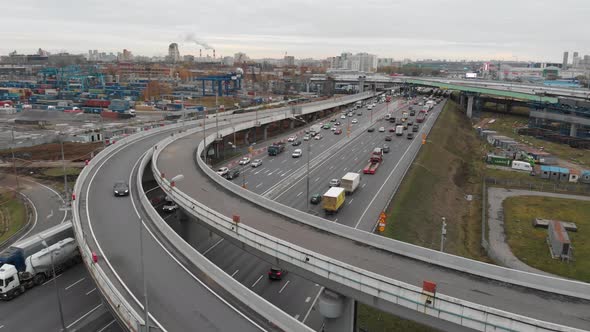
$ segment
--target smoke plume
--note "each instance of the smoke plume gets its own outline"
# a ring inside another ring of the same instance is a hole
[[[198,45],[202,47],[207,50],[211,50],[214,48],[205,42],[201,40],[197,39],[194,33],[187,33],[184,38],[185,42],[193,42]]]

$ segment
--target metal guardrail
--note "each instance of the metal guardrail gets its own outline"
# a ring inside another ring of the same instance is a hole
[[[112,153],[129,144],[146,137],[162,131],[185,128],[185,126],[198,125],[200,120],[180,122],[174,124],[165,126],[152,130],[147,130],[129,136],[117,141],[102,151],[94,158],[90,162],[80,173],[74,186],[73,193],[77,197],[72,202],[72,221],[74,228],[74,234],[79,246],[82,258],[99,289],[122,323],[131,331],[139,331],[146,324],[142,317],[125,297],[113,284],[101,266],[93,261],[93,250],[86,241],[86,235],[81,224],[80,211],[80,200],[84,199],[81,190],[83,185],[93,170],[105,159]],[[218,119],[225,120],[229,118],[232,120],[240,120],[246,117],[252,117],[251,113],[235,114],[220,115]],[[282,114],[292,108],[290,106],[275,110],[272,109],[260,111],[261,119],[270,114]],[[343,98],[339,101],[346,103],[350,98]],[[211,123],[214,116],[206,120]],[[142,308],[141,304],[137,303],[138,307]],[[309,103],[314,106],[316,103]],[[323,101],[317,103],[326,103]]]
[[[152,168],[159,184],[170,191],[170,195],[184,208],[198,218],[208,222],[211,226],[228,235],[259,249],[264,249],[271,255],[335,281],[377,297],[422,311],[440,318],[460,323],[473,328],[490,328],[510,330],[532,329],[547,331],[557,330],[578,331],[576,329],[545,322],[472,303],[437,293],[437,301],[432,308],[424,304],[421,289],[333,260],[263,233],[244,225],[234,223],[230,218],[213,211],[175,188],[171,189],[167,179],[161,178],[157,163],[159,153],[169,144],[177,139],[198,132],[190,131],[184,134],[162,141],[158,150],[153,157]],[[385,238],[337,224],[327,222],[321,219],[272,201],[263,198],[223,179],[197,158],[200,167],[215,181],[230,191],[270,210],[322,230],[365,244],[370,243],[377,248],[426,262],[504,282],[590,300],[590,286],[584,283],[542,276],[495,266],[488,264],[438,252],[432,250]],[[253,123],[243,123],[237,127],[243,129],[253,126]],[[214,141],[215,135],[211,135],[206,138],[207,143]],[[197,151],[198,156],[203,150],[204,146],[202,141]],[[231,130],[223,129],[222,134],[229,134]]]

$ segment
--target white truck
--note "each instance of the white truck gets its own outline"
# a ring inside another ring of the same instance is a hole
[[[397,136],[401,136],[403,135],[404,127],[402,125],[398,125],[397,127],[396,125],[395,132]]]
[[[341,187],[345,189],[346,194],[351,194],[358,188],[360,181],[360,177],[361,177],[359,173],[348,172],[348,173],[344,175],[341,179]]]
[[[319,125],[312,125],[310,128],[310,133],[313,135],[311,136],[315,136],[315,134],[317,134],[321,132],[321,130],[322,126],[318,124]]]
[[[77,244],[73,237],[71,223],[65,223],[53,227],[37,235],[34,235],[11,246],[0,255],[0,299],[9,300],[23,293],[30,288],[42,284],[56,273],[64,270],[80,261],[80,255]]]

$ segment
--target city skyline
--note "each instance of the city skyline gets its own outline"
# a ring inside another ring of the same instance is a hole
[[[590,4],[577,0],[561,2],[547,0],[510,2],[505,0],[497,1],[490,7],[475,7],[467,0],[450,1],[443,4],[434,0],[422,0],[409,3],[402,1],[372,1],[358,6],[348,3],[326,1],[319,4],[308,1],[245,4],[235,1],[221,4],[213,3],[204,8],[174,0],[162,3],[151,0],[145,0],[140,7],[108,0],[98,3],[66,3],[61,0],[56,4],[33,0],[33,4],[14,4],[15,14],[5,19],[5,24],[18,30],[5,29],[0,34],[4,42],[0,49],[1,55],[17,50],[21,53],[34,53],[39,47],[53,52],[87,53],[88,49],[115,52],[127,49],[138,55],[166,56],[169,43],[178,43],[181,55],[213,54],[210,49],[215,49],[217,57],[243,52],[254,58],[281,58],[286,54],[301,58],[323,59],[346,52],[366,52],[382,58],[413,59],[484,60],[520,60],[560,62],[563,50],[578,51],[582,54],[590,53],[582,46],[588,44],[588,37],[584,35],[586,23],[583,18],[590,14]],[[94,20],[88,20],[87,12],[93,12]],[[117,11],[111,11],[116,3]]]

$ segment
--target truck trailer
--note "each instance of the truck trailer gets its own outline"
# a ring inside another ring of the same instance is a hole
[[[73,237],[73,233],[71,223],[65,223],[53,227],[39,234],[30,237],[17,243],[10,247],[0,255],[0,299],[9,300],[23,293],[28,289],[43,283],[54,274],[64,270],[80,261],[80,255],[77,244]]]
[[[342,188],[344,188],[346,193],[348,194],[352,194],[358,187],[360,182],[360,174],[351,172],[346,173],[341,179],[341,184]]]
[[[341,187],[332,187],[324,194],[322,198],[323,208],[326,214],[330,214],[337,213],[344,203],[345,199],[345,189]]]
[[[268,155],[271,156],[275,156],[281,153],[285,150],[285,143],[281,142],[275,142],[267,148]]]
[[[376,171],[379,167],[383,160],[382,158],[383,154],[383,150],[378,147],[373,150],[369,162],[365,168],[363,169],[363,173],[366,174],[375,174]]]

